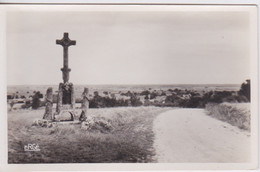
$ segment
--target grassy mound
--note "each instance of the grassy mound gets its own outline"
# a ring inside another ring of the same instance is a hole
[[[49,128],[47,127],[33,126],[33,121],[42,117],[44,113],[44,110],[35,110],[13,111],[8,114],[8,163],[83,163],[136,162],[152,162],[153,160],[154,151],[152,147],[153,143],[154,134],[152,129],[153,119],[159,114],[170,109],[171,108],[147,107],[129,107],[127,108],[116,108],[90,109],[88,113],[88,120],[83,124],[74,124],[54,125]],[[24,151],[24,146],[30,144],[39,144],[40,152],[28,152]]]
[[[250,104],[248,103],[223,103],[219,104],[207,104],[205,108],[207,110],[208,114],[209,115],[220,120],[227,122],[232,125],[235,126],[236,126],[241,129],[248,130],[250,131]]]

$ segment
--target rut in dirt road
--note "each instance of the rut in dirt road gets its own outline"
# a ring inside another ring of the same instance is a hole
[[[173,163],[188,162],[196,162],[200,163],[207,162],[217,163],[222,162],[232,163],[239,162],[250,162],[250,133],[247,131],[243,131],[227,123],[218,120],[206,115],[204,109],[176,109],[161,114],[154,120],[154,128],[155,136],[154,147],[156,151],[156,157],[157,162],[169,162]]]

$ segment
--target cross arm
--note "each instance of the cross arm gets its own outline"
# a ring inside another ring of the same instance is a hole
[[[76,41],[74,40],[70,40],[68,36],[68,33],[64,33],[64,37],[60,40],[56,40],[56,44],[62,45],[63,47],[67,47],[72,45],[76,45]]]

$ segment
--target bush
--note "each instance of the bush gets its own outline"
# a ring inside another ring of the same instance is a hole
[[[101,96],[97,95],[95,95],[93,99],[90,100],[89,105],[90,108],[98,108],[103,107],[101,99]]]
[[[141,106],[143,104],[137,96],[133,95],[132,97],[131,95],[130,102],[133,107],[134,106]]]
[[[158,96],[156,92],[152,92],[150,95],[150,99],[153,99],[157,97]]]
[[[33,95],[32,105],[32,109],[38,109],[41,105],[40,97],[41,98],[42,98],[42,94],[38,91],[34,93],[36,94]]]
[[[150,93],[150,91],[146,90],[144,91],[143,91],[139,94],[141,95],[148,96]]]
[[[218,119],[222,121],[228,122],[228,123],[241,129],[248,130],[250,130],[250,111],[249,109],[241,108],[236,107],[235,104],[227,103],[218,104],[210,103],[212,104],[207,104],[205,109],[207,110],[208,115]]]
[[[207,103],[214,103],[233,102],[248,102],[246,97],[244,96],[239,95],[235,95],[236,92],[232,91],[214,91],[204,92],[204,94],[202,96],[198,93],[194,91],[191,91],[187,90],[183,92],[185,93],[181,93],[182,90],[177,90],[179,93],[175,95],[176,94],[171,95],[166,97],[165,102],[164,104],[160,104],[160,106],[172,106],[177,107],[196,108],[204,108]],[[185,98],[185,99],[180,96],[183,94],[188,94],[188,93],[192,96],[189,98]]]
[[[22,105],[21,108],[26,109],[30,108],[32,106],[32,102],[30,100],[26,100],[25,102],[26,103]]]
[[[7,95],[7,100],[14,99],[14,95]]]
[[[128,100],[121,99],[117,100],[117,99],[113,97],[114,98],[106,97],[102,97],[98,95],[99,96],[94,96],[94,98],[90,100],[89,105],[90,108],[100,108],[109,107],[113,107],[128,106]]]
[[[183,107],[194,108],[200,108],[204,107],[203,98],[198,96],[194,96],[190,98],[186,103],[186,104],[183,105]]]
[[[128,91],[127,93],[122,93],[119,95],[130,97],[134,95],[132,92]]]

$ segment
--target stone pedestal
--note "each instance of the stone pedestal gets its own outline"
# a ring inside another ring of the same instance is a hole
[[[53,103],[53,92],[52,88],[48,88],[46,94],[46,103],[45,112],[43,118],[45,120],[47,120],[55,122],[74,121],[75,119],[76,114],[75,109],[75,94],[73,84],[71,83],[63,84],[65,83],[60,83],[57,97],[57,101],[56,112],[52,113]],[[85,121],[87,118],[87,114],[89,107],[89,93],[88,88],[84,88],[84,92],[82,94],[81,112],[80,114],[79,121]]]
[[[59,89],[58,93],[57,102],[56,112],[54,118],[54,120],[58,120],[60,119],[67,120],[72,120],[73,122],[75,115],[75,111],[74,113],[75,105],[75,101],[74,88],[72,83],[71,83],[65,82],[67,83],[60,83],[59,85]],[[65,114],[70,114],[71,118],[69,119],[67,117],[64,119],[61,116]]]

